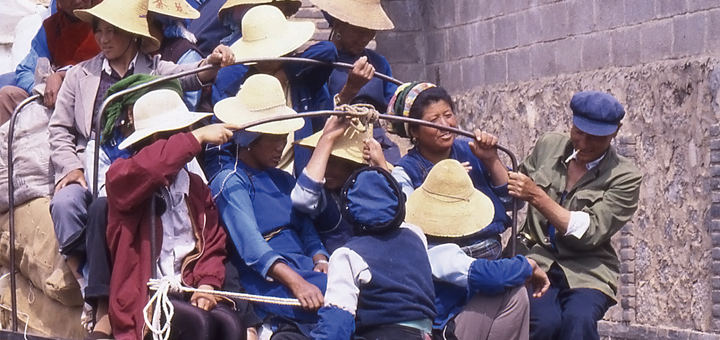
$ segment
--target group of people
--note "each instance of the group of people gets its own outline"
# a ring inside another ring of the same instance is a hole
[[[56,185],[50,208],[60,249],[81,286],[95,318],[87,339],[139,339],[149,336],[143,310],[148,300],[147,283],[153,272],[199,290],[189,294],[173,294],[170,339],[598,339],[597,322],[615,302],[620,263],[610,241],[637,209],[641,176],[629,161],[617,154],[612,144],[626,111],[615,98],[604,92],[580,91],[569,102],[574,121],[569,134],[545,134],[519,168],[509,170],[497,153],[498,137],[475,129],[473,138],[459,137],[445,130],[406,123],[391,123],[388,132],[410,139],[414,145],[403,157],[380,123],[366,121],[367,127],[340,116],[313,119],[295,117],[239,129],[257,120],[360,103],[373,106],[379,112],[456,127],[456,108],[447,90],[425,81],[397,85],[374,77],[375,70],[391,76],[388,60],[366,47],[378,31],[394,28],[378,0],[310,0],[324,13],[333,31],[328,39],[297,52],[315,33],[314,23],[288,19],[302,6],[300,0],[208,0],[196,8],[182,0],[58,0],[58,12],[46,20],[17,76],[16,85],[0,88],[0,119],[35,87],[53,113],[49,123],[51,155]],[[501,235],[509,226],[513,199],[526,202],[528,213],[517,242],[522,255],[504,254]],[[205,65],[218,66],[121,96],[99,112],[105,97],[163,76],[196,69]],[[212,289],[299,300],[300,306],[249,302],[208,293]],[[296,56],[327,62],[341,61],[354,65],[350,70],[266,60],[238,65],[234,61],[283,57]],[[41,57],[48,58],[56,71],[45,80],[23,80]],[[92,125],[103,125],[97,157]],[[44,81],[44,89],[33,86],[34,81]],[[97,172],[98,188],[90,187]]]

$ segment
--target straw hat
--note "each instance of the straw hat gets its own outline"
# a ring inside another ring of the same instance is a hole
[[[420,227],[426,235],[438,237],[461,237],[471,235],[483,229],[492,222],[495,212],[494,206],[489,197],[474,188],[472,181],[461,163],[453,159],[447,159],[439,162],[431,169],[424,183],[411,194],[407,201],[407,212],[406,221]]]
[[[287,106],[284,92],[280,83],[275,77],[264,74],[257,74],[249,77],[241,87],[237,96],[224,99],[217,103],[214,108],[215,116],[223,122],[243,125],[257,120],[296,113],[293,109]],[[305,121],[301,118],[293,118],[284,120],[262,124],[247,129],[247,131],[271,134],[286,134],[304,127]]]
[[[160,42],[149,33],[147,18],[148,4],[148,0],[105,0],[89,9],[80,9],[74,11],[75,16],[86,22],[92,23],[93,17],[96,17],[124,31],[140,36],[150,44],[149,48],[159,48]]]
[[[211,114],[207,113],[190,112],[177,92],[167,89],[161,89],[159,90],[151,91],[139,98],[135,103],[133,107],[133,111],[135,131],[129,136],[119,145],[119,149],[123,149],[157,132],[178,130],[189,126],[201,119]]]
[[[277,7],[268,5],[261,5],[251,8],[243,17],[241,25],[242,37],[230,47],[237,60],[251,58],[272,58],[282,56],[294,51],[310,39],[314,34],[315,26],[312,22],[304,21],[288,21],[283,14]]]
[[[394,28],[394,25],[381,6],[381,0],[309,0],[312,4],[325,11],[331,16],[341,21],[346,22],[354,26],[361,27],[373,30],[390,30]]]
[[[186,19],[196,19],[200,17],[200,12],[195,9],[184,0],[149,0],[148,11],[175,18]]]
[[[360,132],[352,126],[349,126],[345,131],[342,136],[335,140],[331,151],[331,155],[360,164],[368,164],[363,157],[363,153],[365,133]],[[295,142],[295,143],[308,148],[316,148],[319,141],[322,136],[323,132],[322,130],[310,136]]]
[[[287,3],[293,6],[289,14],[291,15],[295,13],[299,10],[302,5],[302,0],[227,0],[218,12],[219,17],[223,11],[237,6],[244,5],[248,5],[269,4],[275,2],[282,2]]]

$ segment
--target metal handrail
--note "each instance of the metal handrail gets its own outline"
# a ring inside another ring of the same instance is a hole
[[[9,220],[9,252],[10,272],[11,294],[11,309],[12,331],[17,332],[18,328],[17,303],[16,288],[17,290],[16,279],[15,248],[15,221],[14,186],[13,175],[14,171],[13,156],[13,145],[15,125],[18,115],[23,107],[40,97],[41,96],[37,94],[29,97],[22,101],[15,109],[10,119],[7,138],[8,152],[8,190]]]

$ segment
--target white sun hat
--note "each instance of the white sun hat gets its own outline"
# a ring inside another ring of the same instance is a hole
[[[383,9],[380,0],[310,0],[311,3],[327,13],[331,16],[341,21],[346,22],[354,26],[361,27],[373,30],[390,30],[394,28],[394,25]],[[473,2],[478,0],[469,0]]]
[[[315,29],[314,23],[307,21],[288,21],[278,7],[267,5],[259,5],[248,10],[241,22],[242,37],[230,46],[237,60],[255,58],[273,58],[282,56],[294,51],[308,41],[313,36]]]

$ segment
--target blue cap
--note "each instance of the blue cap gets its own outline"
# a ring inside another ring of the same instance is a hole
[[[242,130],[244,131],[236,131],[233,136],[234,139],[237,145],[241,147],[247,147],[254,141],[262,135],[261,133]]]
[[[382,234],[398,228],[405,216],[405,199],[399,185],[386,170],[375,167],[367,167],[356,172],[346,183],[342,191],[342,200],[343,214],[351,225],[353,225],[356,235],[365,234]]]
[[[608,93],[596,91],[582,91],[575,94],[570,101],[570,107],[573,112],[573,122],[576,127],[588,134],[598,136],[607,136],[616,132],[625,114],[625,110],[618,100]]]

